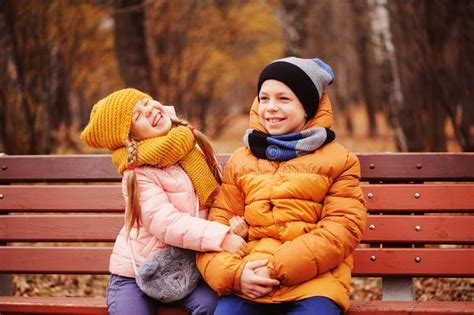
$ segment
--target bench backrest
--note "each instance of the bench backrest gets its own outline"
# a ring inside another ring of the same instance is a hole
[[[474,153],[382,153],[378,154],[358,154],[361,163],[363,187],[370,214],[362,245],[354,253],[355,264],[353,274],[357,276],[419,276],[474,277],[474,247],[453,245],[473,245],[474,238]],[[70,155],[66,156],[0,156],[0,245],[0,273],[107,274],[109,256],[113,242],[123,223],[124,204],[119,184],[120,178],[111,162],[110,155]],[[227,160],[229,155],[223,154],[218,157],[223,165]]]

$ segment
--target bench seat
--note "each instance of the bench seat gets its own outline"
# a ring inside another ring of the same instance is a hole
[[[0,298],[1,312],[7,312],[41,314],[96,314],[107,315],[105,298],[69,297],[6,297],[4,296]],[[352,315],[374,315],[378,314],[395,315],[440,314],[473,314],[474,308],[471,302],[435,301],[420,302],[404,301],[352,301],[350,311],[345,314]],[[183,309],[169,307],[158,309],[159,315],[182,315],[187,314]]]
[[[361,164],[363,190],[368,202],[369,217],[361,245],[355,250],[353,275],[357,277],[382,277],[383,301],[352,301],[348,314],[474,314],[473,294],[464,301],[440,301],[414,302],[413,277],[459,277],[474,278],[474,153],[383,153],[378,154],[358,154]],[[8,296],[11,279],[10,274],[108,274],[108,262],[114,240],[123,223],[124,202],[121,194],[120,181],[109,155],[69,155],[65,156],[0,156],[0,290],[5,295],[0,297],[0,313],[83,314],[107,314],[105,298],[77,297],[28,297]],[[183,310],[171,307],[159,309],[159,314],[185,314]],[[229,155],[219,155],[220,162],[224,165]]]

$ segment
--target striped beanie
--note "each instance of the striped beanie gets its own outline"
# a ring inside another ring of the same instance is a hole
[[[307,115],[307,121],[315,116],[322,94],[327,86],[334,82],[335,77],[331,67],[318,58],[310,59],[306,59],[294,57],[289,57],[276,60],[265,67],[261,73],[258,82],[257,96],[259,94],[262,84],[267,80],[273,79],[281,82],[288,86],[298,98],[302,104]]]
[[[81,140],[86,144],[92,147],[99,148],[105,148],[112,150],[125,146],[128,139],[130,130],[133,110],[137,102],[144,98],[152,99],[149,95],[133,88],[126,88],[115,92],[102,99],[93,106],[90,116],[90,121],[81,134]]]

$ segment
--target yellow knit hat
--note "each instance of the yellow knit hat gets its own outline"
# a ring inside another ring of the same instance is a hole
[[[127,88],[115,92],[102,99],[93,106],[90,117],[89,123],[81,133],[81,140],[88,145],[97,148],[106,148],[112,150],[125,146],[129,135],[133,110],[136,104],[140,99],[147,98],[152,99],[148,94],[132,88]]]

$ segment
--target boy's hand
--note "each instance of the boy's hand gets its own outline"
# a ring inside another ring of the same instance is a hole
[[[241,216],[233,216],[229,221],[230,226],[233,233],[238,235],[245,239],[247,239],[248,235],[249,226]]]
[[[268,269],[266,266],[269,260],[259,260],[246,263],[243,269],[240,280],[241,284],[241,293],[249,298],[254,299],[261,297],[267,294],[273,290],[273,286],[279,285],[279,281],[274,279],[270,279],[269,277],[261,276],[257,274],[257,270],[262,270],[262,266],[266,268],[268,274]]]
[[[242,257],[246,255],[247,253],[245,240],[243,239],[239,236],[230,232],[225,236],[225,237],[221,244],[221,248],[225,251],[231,253],[236,253]]]
[[[266,278],[270,278],[268,266],[266,264],[265,266],[259,267],[255,269],[254,270],[255,274],[261,277]]]

